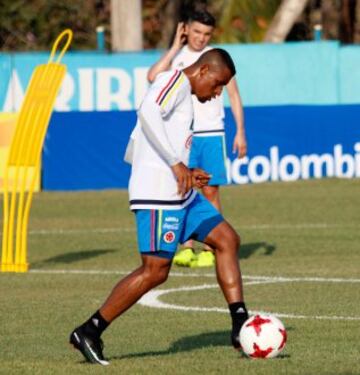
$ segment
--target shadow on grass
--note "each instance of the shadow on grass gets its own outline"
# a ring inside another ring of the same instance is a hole
[[[131,353],[119,356],[115,356],[109,359],[114,359],[118,360],[123,359],[139,358],[151,356],[163,356],[170,355],[182,352],[188,352],[199,349],[213,347],[227,347],[231,350],[233,350],[230,345],[229,331],[217,331],[215,332],[211,332],[185,337],[172,343],[170,347],[166,350],[156,351],[151,351],[136,353]],[[291,356],[287,354],[280,354],[277,358],[287,358]],[[245,357],[242,353],[238,353],[240,357]]]
[[[59,263],[68,264],[85,260],[104,255],[110,253],[117,251],[114,249],[95,249],[93,250],[87,250],[74,252],[63,254],[58,255],[32,264],[33,267],[41,267],[41,265],[46,265],[50,263]]]
[[[256,243],[252,243],[242,244],[240,248],[239,254],[239,258],[242,259],[247,259],[257,251],[261,251],[264,250],[263,256],[270,256],[276,250],[276,246],[272,244],[268,244],[267,242],[254,242]]]
[[[185,337],[172,343],[168,349],[160,351],[151,351],[136,353],[131,353],[120,356],[116,356],[111,359],[138,358],[152,356],[161,356],[174,354],[180,352],[186,352],[207,347],[229,346],[230,342],[229,333],[228,331],[218,331],[216,332],[212,332],[200,334],[198,335]]]

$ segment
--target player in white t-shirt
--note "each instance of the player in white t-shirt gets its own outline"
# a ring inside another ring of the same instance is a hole
[[[228,183],[226,168],[226,152],[224,126],[224,112],[223,97],[222,95],[202,104],[193,94],[194,118],[193,130],[194,134],[191,149],[189,166],[201,168],[206,171],[212,176],[208,184],[202,190],[204,196],[221,212],[219,186]],[[196,61],[201,54],[211,49],[208,45],[215,26],[215,20],[211,14],[205,11],[191,13],[186,24],[179,23],[174,41],[171,47],[158,62],[151,67],[148,73],[148,78],[150,82],[161,72],[171,69],[183,69]],[[233,152],[238,151],[238,157],[245,156],[247,149],[243,117],[242,100],[234,77],[226,86],[229,95],[232,111],[237,128],[236,135],[233,142]],[[195,255],[192,240],[184,244],[184,249],[175,256],[174,263],[178,265],[195,267],[210,266],[215,263],[215,257],[208,247],[197,256]]]
[[[148,291],[164,282],[167,278],[172,264],[172,260],[178,244],[191,238],[201,241],[216,249],[217,279],[228,304],[232,320],[231,341],[234,347],[239,348],[238,332],[248,316],[243,297],[242,282],[238,258],[239,236],[231,226],[206,198],[196,192],[193,187],[202,187],[208,183],[210,176],[200,169],[191,169],[187,167],[193,115],[191,94],[195,94],[200,101],[204,102],[221,94],[222,89],[235,74],[235,67],[229,54],[221,49],[215,49],[206,53],[196,62],[182,71],[176,70],[159,74],[145,96],[138,112],[138,122],[132,135],[125,158],[133,164],[129,183],[130,205],[136,217],[139,250],[141,255],[142,265],[120,281],[114,288],[102,307],[85,322],[70,334],[70,343],[90,362],[107,366],[108,362],[103,355],[103,344],[100,336],[109,324],[132,306]]]

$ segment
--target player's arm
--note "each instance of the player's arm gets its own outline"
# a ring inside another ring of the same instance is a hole
[[[177,29],[173,44],[169,50],[161,57],[159,61],[152,65],[147,74],[147,78],[149,82],[153,82],[157,74],[164,71],[169,70],[171,63],[173,59],[182,47],[186,40],[186,36],[185,32],[184,23],[180,22],[177,26]]]
[[[182,163],[172,147],[166,133],[164,123],[163,123],[160,111],[160,107],[151,100],[146,100],[145,98],[139,110],[138,115],[141,122],[142,129],[145,135],[154,148],[158,153],[166,162],[172,170],[177,180],[178,188],[178,193],[183,196],[192,188],[193,184],[192,173],[190,169]]]
[[[158,153],[165,161],[170,167],[179,163],[180,160],[173,149],[166,134],[163,122],[160,113],[157,109],[155,105],[153,106],[145,101],[144,101],[138,113],[139,118],[141,122],[142,129],[146,137]]]
[[[244,122],[243,106],[239,90],[234,76],[230,81],[226,87],[229,95],[230,103],[232,111],[236,125],[236,134],[234,138],[233,145],[233,153],[237,152],[239,158],[244,157],[247,152],[247,146],[245,129]]]

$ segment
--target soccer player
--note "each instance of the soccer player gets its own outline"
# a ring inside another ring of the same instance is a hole
[[[104,330],[118,317],[131,307],[148,291],[164,282],[167,278],[172,264],[172,259],[179,243],[191,238],[207,244],[216,250],[216,267],[217,279],[228,304],[232,321],[231,340],[234,347],[239,348],[238,333],[243,323],[248,317],[244,301],[240,268],[238,258],[240,239],[237,233],[208,200],[192,188],[200,188],[207,184],[210,177],[207,173],[199,169],[192,170],[187,167],[190,142],[192,134],[193,110],[191,94],[196,95],[200,102],[205,102],[221,94],[222,89],[236,73],[234,64],[229,54],[221,49],[212,49],[201,56],[195,63],[183,70],[175,70],[159,74],[147,92],[138,112],[138,120],[127,149],[126,158],[132,165],[129,184],[130,206],[136,218],[138,245],[142,260],[142,265],[127,276],[118,282],[103,305],[86,321],[70,334],[70,343],[81,352],[87,361],[104,365],[108,364],[103,355],[103,343],[100,337]]]
[[[224,131],[224,111],[222,94],[208,102],[202,103],[193,95],[194,114],[193,137],[189,163],[189,167],[198,167],[205,170],[212,176],[208,184],[202,188],[202,193],[221,213],[219,186],[227,184],[225,136]],[[158,73],[170,69],[182,69],[190,65],[198,59],[201,54],[212,49],[208,45],[215,27],[215,18],[206,11],[194,11],[189,17],[186,23],[179,23],[172,47],[166,52],[160,60],[151,67],[148,73],[148,79],[151,83]],[[233,152],[238,151],[238,157],[246,156],[247,148],[243,117],[242,103],[235,77],[226,86],[229,96],[231,106],[237,129],[233,144]],[[207,246],[196,257],[192,240],[184,243],[184,248],[174,258],[174,263],[181,266],[202,267],[213,266],[215,262],[214,254]]]

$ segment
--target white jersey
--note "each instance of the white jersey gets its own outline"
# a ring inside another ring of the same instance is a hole
[[[223,94],[211,100],[204,103],[200,102],[195,95],[192,96],[194,109],[194,135],[199,136],[203,135],[205,136],[222,134],[224,129],[224,123],[223,121],[224,117]],[[183,69],[193,64],[203,53],[212,49],[212,47],[206,46],[201,52],[191,51],[187,45],[185,45],[174,58],[171,65],[171,69]]]
[[[131,137],[126,155],[126,160],[131,162],[132,166],[129,184],[130,206],[131,210],[140,209],[180,209],[187,206],[196,197],[196,192],[191,189],[184,198],[178,194],[177,181],[172,171],[171,166],[181,161],[186,165],[188,164],[189,152],[192,134],[193,111],[191,95],[191,88],[189,80],[182,71],[168,71],[158,75],[146,94],[138,112],[138,121]]]

